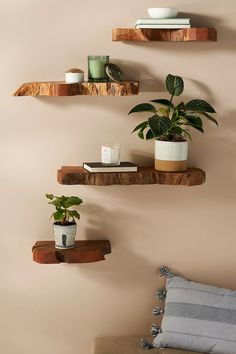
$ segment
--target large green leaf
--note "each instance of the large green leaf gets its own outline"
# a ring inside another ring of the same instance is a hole
[[[57,207],[61,207],[66,208],[66,204],[68,197],[67,197],[63,195],[59,197],[57,197],[55,196],[53,201],[50,203],[56,206]]]
[[[202,119],[200,117],[192,115],[185,115],[184,117],[188,123],[188,125],[203,133],[204,133]]]
[[[52,216],[53,216],[55,221],[61,221],[62,220],[64,216],[64,212],[61,210],[56,210],[58,211],[54,212]]]
[[[149,101],[152,102],[166,106],[174,109],[174,106],[171,101],[170,101],[166,99],[156,99]]]
[[[218,124],[217,120],[208,114],[209,113],[203,112],[199,112],[197,113],[201,114],[206,118],[213,122],[218,126]]]
[[[55,199],[47,203],[53,205],[57,208],[61,208],[63,206],[60,199],[59,198]]]
[[[69,216],[73,218],[74,219],[75,218],[80,219],[80,215],[77,211],[73,210],[74,211],[68,211]]]
[[[212,113],[216,113],[213,107],[207,102],[203,100],[199,99],[195,99],[190,101],[186,104],[186,109],[191,111],[204,112]]]
[[[144,129],[146,128],[144,128],[140,129],[140,131],[138,133],[139,138],[144,140]]]
[[[169,118],[161,117],[154,115],[148,119],[149,126],[155,137],[159,137],[166,133],[169,128],[171,127],[172,123],[170,119]]]
[[[149,129],[146,134],[146,140],[149,140],[155,138],[155,136],[152,131],[153,130]]]
[[[139,130],[138,134],[139,138],[144,139],[145,139],[144,136],[144,131],[148,126],[148,122],[146,121],[147,122],[143,122],[146,124],[140,123],[142,124],[139,124],[138,128],[136,127],[134,131],[137,130],[135,131]]]
[[[183,130],[183,131],[185,134],[190,140],[191,142],[192,140],[192,138],[188,130],[184,129]]]
[[[184,111],[186,109],[185,104],[184,102],[180,102],[177,106],[178,111]]]
[[[178,135],[181,135],[183,133],[183,129],[179,126],[176,126],[172,128],[171,131]]]
[[[195,126],[202,127],[203,125],[202,120],[199,116],[189,115],[185,115],[184,117],[188,122],[190,125]]]
[[[183,93],[184,87],[184,83],[183,79],[179,76],[175,76],[175,75],[168,74],[166,78],[166,87],[169,93],[173,96],[179,96]]]
[[[192,125],[191,127],[201,132],[202,133],[204,133],[204,129],[201,127]]]
[[[80,200],[80,198],[75,196],[70,196],[72,197],[67,197],[67,200],[65,202],[65,206],[66,208],[70,208],[70,207],[79,205],[83,202],[81,198]]]
[[[148,103],[141,103],[143,104],[139,104],[132,108],[130,112],[128,114],[134,113],[145,112],[156,112],[156,110],[155,108],[152,104]]]
[[[146,122],[143,122],[136,126],[132,132],[133,133],[138,130],[143,129],[141,128],[145,129],[148,125],[148,121],[144,121]]]

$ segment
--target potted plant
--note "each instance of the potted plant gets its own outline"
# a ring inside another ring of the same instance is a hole
[[[153,103],[144,103],[136,105],[129,113],[147,112],[151,115],[147,120],[137,125],[133,131],[138,133],[139,138],[148,140],[155,139],[155,169],[163,171],[183,171],[187,169],[188,139],[192,140],[189,128],[195,129],[203,133],[203,124],[202,117],[207,119],[218,125],[217,120],[209,114],[216,113],[213,107],[207,102],[201,99],[194,99],[186,103],[181,102],[176,105],[173,102],[174,97],[179,96],[184,92],[184,80],[179,76],[168,74],[166,78],[166,89],[171,96],[170,99],[156,99],[149,101]]]
[[[77,225],[74,219],[80,219],[80,214],[75,210],[70,208],[80,205],[83,201],[79,197],[73,196],[68,197],[64,196],[55,196],[52,194],[46,194],[46,196],[49,200],[48,204],[52,204],[55,207],[56,211],[52,214],[51,218],[54,218],[54,222],[53,226],[55,239],[55,247],[59,249],[69,249],[75,247],[75,243],[76,229]]]

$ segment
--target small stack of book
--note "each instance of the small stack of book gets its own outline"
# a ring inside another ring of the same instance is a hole
[[[168,18],[160,19],[147,18],[143,19],[138,19],[135,24],[135,28],[138,29],[176,29],[189,28],[191,27],[190,22],[190,18]]]
[[[136,165],[130,162],[120,162],[120,164],[115,166],[109,165],[105,165],[100,162],[84,162],[83,165],[84,169],[85,169],[90,172],[94,173],[113,172],[137,172],[138,169]]]

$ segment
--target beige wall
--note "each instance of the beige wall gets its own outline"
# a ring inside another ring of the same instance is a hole
[[[236,188],[235,149],[236,145],[235,70],[235,23],[236,1],[190,0],[186,1],[168,0],[163,1],[127,0],[114,1],[42,0],[0,0],[1,91],[1,136],[0,140],[1,176],[1,242],[0,269],[1,289],[0,352],[6,354],[89,354],[90,343],[95,336],[137,334],[147,333],[153,321],[151,311],[155,303],[154,293],[160,282],[157,276],[157,269],[163,263],[179,273],[196,280],[236,289],[235,271],[236,263],[236,219],[235,214]],[[153,155],[153,142],[143,142],[129,132],[143,118],[127,116],[127,112],[136,104],[151,99],[164,96],[163,80],[168,72],[184,76],[186,87],[186,98],[200,97],[210,101],[218,110],[219,128],[207,123],[205,135],[195,134],[190,149],[190,164],[206,169],[208,182],[200,187],[144,186],[113,186],[109,187],[59,186],[56,181],[56,170],[62,165],[79,165],[84,161],[98,160],[101,143],[120,142],[122,146],[122,158],[146,164]],[[82,239],[110,238],[113,252],[104,263],[75,265],[41,265],[31,262],[31,247],[36,240],[53,239],[49,217],[51,210],[44,197],[45,192],[63,194],[77,194],[84,199],[78,237]],[[124,66],[131,77],[140,79],[143,90],[139,96],[121,98],[117,97],[14,98],[9,95],[22,83],[31,80],[61,80],[66,67],[77,66],[86,69],[87,54],[107,54]],[[137,18],[145,16],[147,6],[177,6],[183,12],[196,14],[197,23],[216,27],[220,33],[218,43],[116,43],[111,41],[111,27],[132,26]]]

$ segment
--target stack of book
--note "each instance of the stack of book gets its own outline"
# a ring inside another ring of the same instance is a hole
[[[138,169],[136,165],[130,162],[120,162],[120,164],[115,166],[109,165],[105,165],[100,162],[87,162],[83,163],[84,170],[85,169],[90,172],[94,173],[113,172],[137,172]]]
[[[189,28],[191,27],[190,22],[190,18],[173,18],[159,19],[147,18],[145,19],[141,19],[137,20],[135,24],[135,28],[140,29],[167,29],[176,29]]]

